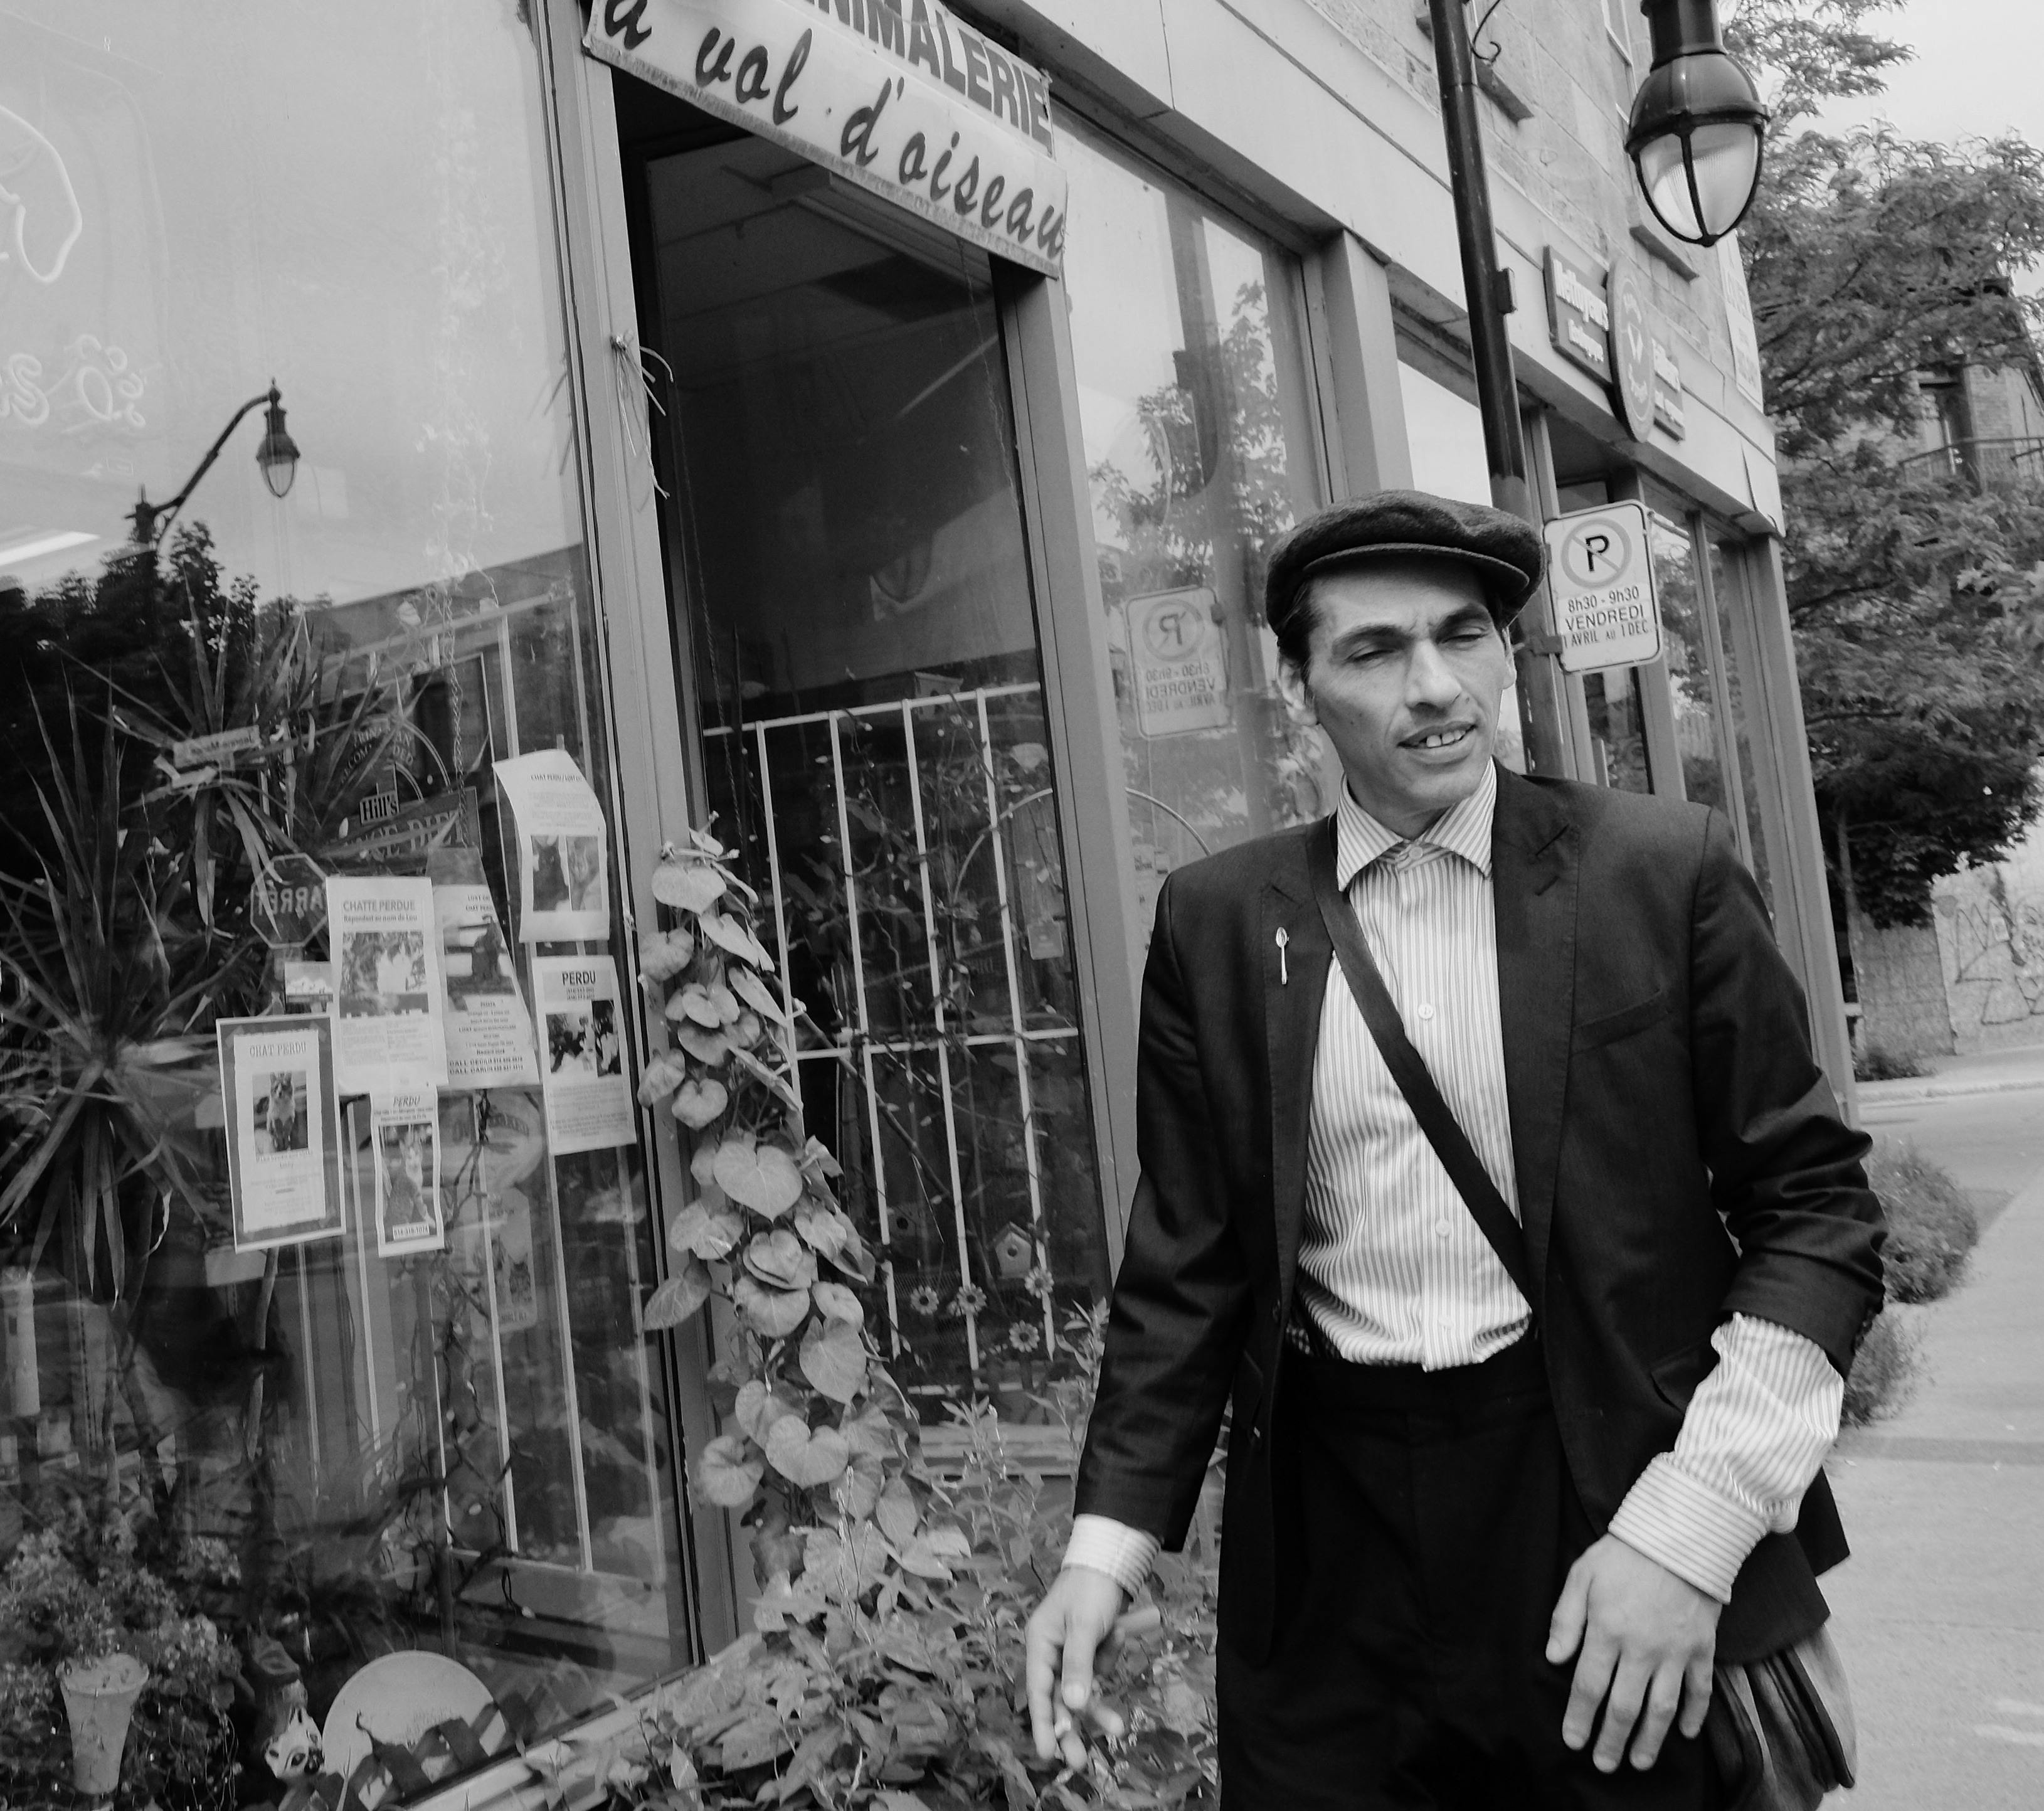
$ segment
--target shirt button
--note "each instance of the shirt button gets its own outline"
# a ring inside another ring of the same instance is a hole
[[[1437,1236],[1444,1238],[1449,1236],[1451,1228],[1450,1221],[1444,1217],[1437,1220],[1434,1224],[1433,1229]]]
[[[1424,1021],[1431,1021],[1435,1016],[1435,1008],[1431,1003],[1423,1002],[1417,1006],[1416,1011],[1419,1017]]]

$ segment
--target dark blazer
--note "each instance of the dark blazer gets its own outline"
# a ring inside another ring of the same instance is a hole
[[[1777,1321],[1819,1344],[1842,1374],[1881,1300],[1881,1212],[1861,1165],[1869,1140],[1845,1125],[1812,1055],[1804,1005],[1721,815],[1704,808],[1500,771],[1493,846],[1500,1008],[1516,1172],[1557,1418],[1573,1483],[1593,1525],[1602,1529],[1652,1456],[1672,1447],[1692,1392],[1716,1362],[1711,1334],[1735,1310]],[[1270,1649],[1285,1493],[1274,1490],[1271,1436],[1301,1240],[1311,1079],[1331,951],[1307,877],[1308,838],[1331,834],[1326,821],[1230,849],[1172,874],[1160,896],[1143,985],[1139,1076],[1139,1181],[1077,1488],[1076,1504],[1181,1545],[1231,1394],[1221,1558],[1221,1630],[1254,1663]],[[1719,1625],[1719,1656],[1749,1659],[1807,1634],[1826,1614],[1814,1578],[1846,1552],[1829,1487],[1821,1474],[1804,1498],[1796,1534],[1765,1537],[1746,1563]],[[1281,985],[1276,932],[1287,932],[1289,985]]]

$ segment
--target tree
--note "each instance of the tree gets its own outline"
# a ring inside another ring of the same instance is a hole
[[[2044,253],[2044,156],[2016,136],[1953,146],[1908,140],[1884,125],[1838,134],[1790,128],[1827,98],[1876,93],[1907,50],[1863,29],[1890,0],[1748,0],[1727,36],[1772,84],[1777,115],[1760,194],[1741,234],[1768,398],[1784,457],[1785,563],[1817,794],[1837,886],[1878,925],[1923,921],[1936,878],[2004,852],[2042,803],[2033,775],[2044,744],[2044,492],[2024,483],[1986,487],[1906,457],[1923,410],[1922,374],[2031,360],[2036,306],[2008,281]]]

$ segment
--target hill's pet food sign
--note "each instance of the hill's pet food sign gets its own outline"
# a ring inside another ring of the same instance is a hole
[[[1066,176],[1054,160],[1047,77],[987,40],[931,0],[595,0],[584,43],[590,54],[784,146],[989,252],[1055,275],[1060,269],[1066,225]]]

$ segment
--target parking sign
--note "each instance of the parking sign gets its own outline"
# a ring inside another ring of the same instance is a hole
[[[1662,653],[1662,633],[1644,505],[1629,501],[1562,516],[1547,522],[1544,529],[1549,557],[1549,582],[1562,666],[1567,671],[1581,672],[1650,662]]]

